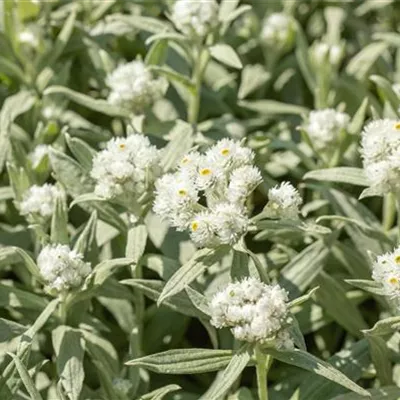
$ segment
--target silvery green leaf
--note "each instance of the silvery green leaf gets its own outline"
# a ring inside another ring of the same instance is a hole
[[[164,64],[165,61],[167,56],[168,48],[168,40],[164,39],[159,39],[153,43],[148,51],[148,52],[145,59],[145,63],[148,65],[160,65]]]
[[[344,375],[330,364],[304,351],[298,349],[292,350],[263,349],[265,352],[280,361],[312,372],[336,383],[345,387],[354,392],[364,396],[369,396],[369,393]]]
[[[364,124],[366,114],[369,103],[369,99],[365,98],[362,102],[356,113],[354,115],[348,127],[348,129],[349,133],[353,134],[357,134],[361,131]]]
[[[95,99],[87,95],[62,86],[51,86],[44,90],[43,95],[48,96],[57,94],[58,95],[63,95],[70,100],[85,107],[97,112],[113,117],[129,118],[129,112],[125,110],[112,105],[105,100],[99,99]]]
[[[162,76],[172,83],[175,83],[181,85],[190,92],[192,92],[195,90],[195,86],[193,82],[192,82],[190,78],[175,71],[171,68],[166,66],[162,66],[152,65],[150,68],[153,72],[157,74]]]
[[[58,375],[60,376],[62,386],[67,396],[71,400],[78,400],[82,390],[85,374],[83,366],[84,348],[84,340],[79,330],[76,330],[67,326],[60,325],[52,333],[52,340],[56,358]]]
[[[373,294],[380,295],[385,295],[385,291],[383,289],[382,285],[373,280],[353,279],[346,279],[345,282],[356,287],[366,291]]]
[[[389,385],[393,383],[392,375],[393,377],[391,358],[390,351],[384,339],[378,336],[370,335],[367,334],[366,337],[369,345],[372,361],[375,367],[377,377],[381,385]]]
[[[87,258],[93,250],[97,248],[96,239],[97,221],[98,223],[97,216],[97,212],[95,209],[92,213],[84,228],[78,237],[73,247],[74,250],[83,255]]]
[[[307,172],[302,179],[310,179],[319,180],[325,182],[325,181],[351,184],[359,186],[369,186],[369,182],[367,178],[363,169],[350,167],[336,167],[334,168],[324,169]]]
[[[367,328],[367,325],[357,307],[350,301],[346,298],[346,292],[339,282],[330,275],[322,271],[315,279],[315,283],[321,287],[316,294],[316,300],[333,319],[356,337],[361,337],[362,335],[361,331]]]
[[[210,399],[217,399],[225,396],[228,391],[239,377],[248,364],[251,358],[251,349],[249,345],[245,344],[233,355],[226,368],[219,374],[218,374],[216,379],[213,383],[210,388],[201,398],[201,400]]]
[[[181,388],[179,385],[171,384],[155,390],[140,397],[139,400],[159,400],[163,399],[166,395],[172,392],[180,390]]]
[[[96,155],[96,151],[90,147],[87,143],[82,140],[78,138],[72,137],[70,135],[66,135],[66,140],[69,148],[82,167],[84,168],[87,173],[90,173],[92,166],[92,161],[95,155]]]
[[[324,263],[329,253],[329,250],[323,241],[317,241],[304,249],[304,250],[297,255],[282,269],[281,274],[280,284],[287,289],[293,298],[299,296],[322,270],[324,266]]]
[[[0,201],[3,201],[12,199],[14,197],[13,190],[11,186],[7,186],[0,188]]]
[[[166,374],[195,374],[220,370],[224,368],[230,363],[233,354],[231,350],[196,349],[183,349],[171,350],[143,357],[126,362],[126,365],[133,366],[138,366],[154,372]],[[250,358],[249,355],[246,364]]]
[[[309,113],[309,109],[303,106],[293,104],[285,103],[273,100],[258,100],[246,101],[242,100],[238,104],[242,107],[258,113],[261,115],[269,116],[286,114],[290,115],[292,114],[297,115],[301,115]]]
[[[3,247],[0,251],[0,260],[2,255],[6,256],[8,260],[21,261],[32,275],[40,281],[42,281],[42,277],[36,264],[33,260],[31,256],[25,251],[21,247],[11,246],[9,247]]]
[[[377,322],[375,324],[371,329],[364,330],[365,335],[376,336],[383,336],[392,333],[400,327],[400,316],[395,316],[397,317],[391,317],[380,320]]]
[[[226,44],[217,44],[210,47],[209,51],[212,57],[216,60],[230,67],[238,69],[242,69],[243,65],[239,57],[235,51],[232,47]]]
[[[130,229],[128,232],[127,242],[125,254],[127,258],[131,258],[136,264],[141,259],[144,253],[147,241],[147,227],[143,224],[139,224]]]
[[[289,301],[288,307],[292,308],[300,305],[312,298],[312,296],[316,293],[319,288],[319,286],[317,286],[311,289],[304,295],[295,299],[290,302]]]
[[[359,200],[361,200],[368,197],[381,196],[382,196],[382,191],[374,187],[370,187],[363,190],[359,197]]]
[[[99,286],[103,284],[108,278],[114,274],[117,269],[127,266],[135,264],[135,261],[131,258],[117,258],[115,259],[103,261],[99,264],[93,269],[93,283],[95,286]]]
[[[388,400],[397,399],[400,395],[400,389],[396,386],[387,386],[377,389],[372,389],[368,390],[372,399],[377,400]],[[352,393],[335,396],[332,400],[362,400],[366,398],[363,396]]]
[[[227,23],[231,22],[235,20],[239,17],[246,12],[251,10],[252,9],[250,5],[242,5],[233,10],[229,12],[228,9],[232,9],[232,6],[230,5],[226,7],[228,12],[225,12],[221,3],[219,17],[222,22]],[[225,2],[226,4],[230,3],[234,3],[230,0],[226,0]]]
[[[205,296],[204,296],[200,293],[189,286],[188,285],[185,289],[186,293],[193,304],[196,308],[206,315],[210,316],[211,314],[209,306],[209,302]]]
[[[64,244],[69,245],[68,224],[68,217],[66,203],[65,199],[63,195],[57,195],[55,199],[54,209],[51,222],[51,242],[54,243]]]
[[[241,78],[241,82],[238,93],[238,97],[241,101],[250,94],[261,87],[271,78],[271,74],[265,70],[265,68],[260,64],[256,64],[254,65],[245,65],[242,71]]]
[[[121,21],[131,26],[136,29],[156,34],[156,33],[160,33],[171,30],[169,24],[165,22],[155,18],[138,15],[129,15],[117,14],[113,14],[107,17],[112,21]]]
[[[177,312],[190,316],[198,318],[205,318],[208,316],[194,306],[192,302],[186,293],[178,293],[171,298],[167,299],[163,302],[163,305]],[[126,280],[122,280],[120,283],[132,286],[138,291],[142,293],[147,297],[154,301],[158,300],[165,286],[164,282],[156,280],[136,279],[128,279]]]
[[[215,250],[206,249],[198,250],[191,259],[178,270],[167,282],[157,302],[159,305],[167,299],[182,291],[187,286],[194,281],[205,271],[210,267],[218,262],[227,253],[228,249],[224,246]]]
[[[26,367],[19,357],[11,353],[8,353],[9,356],[11,356],[15,364],[17,370],[26,389],[30,396],[31,400],[42,400],[42,398],[35,385]]]
[[[145,254],[142,259],[142,264],[148,268],[155,272],[165,281],[169,279],[180,267],[179,261],[173,259],[162,255],[156,254]]]
[[[10,140],[10,132],[12,124],[18,116],[30,110],[36,101],[36,97],[33,92],[23,90],[13,95],[8,97],[4,102],[0,112],[0,172],[2,172],[7,156],[10,145],[9,138]]]
[[[384,42],[372,42],[361,49],[348,63],[346,67],[346,73],[351,76],[353,76],[358,80],[362,80],[366,78],[370,70],[376,62],[381,55],[387,50],[388,44]]]

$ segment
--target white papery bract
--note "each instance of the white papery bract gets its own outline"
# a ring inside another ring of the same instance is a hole
[[[145,193],[149,186],[151,186],[160,173],[159,160],[159,152],[156,147],[152,145],[147,137],[139,134],[133,134],[125,138],[116,138],[112,139],[108,142],[105,150],[101,151],[94,157],[91,175],[96,181],[95,192],[97,195],[106,199],[114,199],[118,197],[123,197],[132,201],[136,200]]]
[[[370,122],[364,128],[361,141],[362,147],[361,151],[365,173],[370,182],[371,186],[377,193],[384,194],[390,192],[398,192],[400,189],[400,124],[397,120],[383,119]]]
[[[323,150],[334,144],[338,141],[341,132],[347,129],[350,121],[350,117],[348,114],[331,109],[325,109],[321,110],[316,110],[311,112],[308,118],[308,122],[302,127],[307,133],[314,147],[319,150]]]
[[[177,0],[173,6],[172,11],[171,18],[178,30],[190,37],[204,38],[206,36],[218,25],[218,3],[214,0],[198,0],[194,1],[190,0]]]
[[[166,82],[161,78],[155,79],[151,72],[143,62],[139,60],[135,60],[118,66],[112,73],[107,76],[106,81],[107,86],[111,89],[108,100],[112,104],[123,108],[136,114],[142,113],[147,107],[151,106],[154,102],[162,97],[166,88]]]
[[[21,214],[27,216],[42,217],[40,218],[48,219],[53,214],[55,201],[56,197],[62,195],[62,192],[54,185],[49,184],[45,184],[42,186],[34,185],[31,187],[24,193],[23,198],[19,205],[20,211]]]
[[[265,211],[270,217],[274,218],[297,219],[299,211],[299,207],[302,203],[302,199],[297,189],[293,187],[293,185],[288,182],[282,182],[281,184],[275,186],[269,190],[268,195],[269,201],[265,209]]]
[[[378,256],[373,265],[372,278],[377,282],[381,284],[386,295],[391,298],[395,300],[400,304],[400,247],[389,253]]]
[[[80,287],[86,277],[91,271],[90,264],[83,261],[83,255],[71,249],[66,245],[56,244],[58,245],[48,245],[43,248],[37,259],[37,263],[39,270],[49,289],[54,290],[58,292],[67,291],[73,288]]]
[[[288,50],[291,48],[294,42],[295,34],[295,23],[291,17],[283,13],[273,13],[264,20],[260,37],[262,42],[266,45],[270,47],[274,47],[283,50],[283,49]]]
[[[218,328],[230,327],[235,339],[244,341],[262,343],[276,339],[275,345],[278,347],[283,346],[289,348],[294,347],[287,330],[287,323],[289,315],[287,292],[278,285],[267,285],[254,278],[249,277],[241,281],[228,284],[225,288],[214,295],[210,303],[211,320],[211,324]]]
[[[193,242],[199,247],[214,247],[224,244],[234,245],[247,231],[250,223],[246,206],[246,201],[252,192],[261,181],[261,175],[258,169],[252,165],[254,156],[251,150],[230,139],[223,139],[217,143],[204,154],[192,152],[184,156],[176,172],[162,177],[156,183],[156,195],[153,209],[155,213],[179,230],[189,230]],[[204,197],[206,205],[198,203]]]

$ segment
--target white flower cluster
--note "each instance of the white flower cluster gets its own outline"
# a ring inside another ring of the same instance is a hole
[[[140,114],[148,107],[163,96],[166,88],[166,84],[165,80],[161,78],[155,79],[150,71],[143,62],[139,60],[135,60],[128,63],[122,64],[115,69],[112,73],[107,76],[106,81],[107,86],[111,89],[108,99],[110,103],[131,111],[135,114]]]
[[[44,184],[43,186],[33,185],[24,193],[23,198],[19,206],[21,215],[30,215],[44,218],[45,219],[49,218],[53,214],[54,208],[55,200],[57,196],[61,196],[62,192],[54,185],[48,184]]]
[[[348,114],[331,109],[319,110],[311,111],[307,123],[303,127],[309,136],[315,148],[319,150],[326,149],[337,141],[341,132],[347,129],[350,121],[350,117]]]
[[[205,38],[218,24],[218,3],[214,0],[177,0],[173,6],[171,18],[177,29],[186,35],[193,37]]]
[[[276,47],[280,49],[290,49],[293,44],[295,36],[295,23],[291,17],[283,13],[273,13],[264,20],[262,29],[261,34],[261,41],[266,45],[270,47]]]
[[[288,299],[286,291],[278,285],[267,285],[254,278],[249,277],[237,282],[228,284],[226,288],[216,293],[210,303],[211,317],[211,324],[218,328],[229,327],[236,339],[249,342],[257,342],[261,343],[271,340],[275,340],[276,347],[284,347],[288,348],[293,347],[293,343],[287,331],[286,327],[288,320]]]
[[[43,248],[38,257],[37,264],[41,274],[47,285],[51,289],[59,292],[68,290],[72,288],[76,288],[82,285],[84,279],[88,276],[91,271],[90,264],[83,261],[83,256],[75,251],[71,250],[67,245],[56,244],[58,245],[48,245]]]
[[[384,119],[370,122],[365,127],[362,133],[362,147],[361,152],[363,159],[364,169],[367,177],[371,183],[371,187],[381,194],[392,192],[396,192],[400,190],[400,124],[397,120]]]
[[[372,278],[377,282],[381,284],[386,295],[396,300],[400,300],[400,247],[389,253],[378,256],[376,260],[373,265]]]
[[[133,134],[125,138],[115,138],[110,140],[107,144],[106,149],[102,150],[95,156],[91,173],[92,178],[96,180],[95,192],[98,196],[108,199],[124,196],[137,199],[144,194],[148,187],[153,184],[155,180],[161,172],[159,164],[159,151],[156,147],[152,145],[146,136],[138,134]]]
[[[269,190],[268,195],[269,201],[264,211],[271,217],[273,218],[298,219],[299,207],[303,201],[297,189],[292,186],[289,182],[282,182],[281,184],[275,186]]]
[[[186,155],[175,173],[166,174],[156,182],[156,195],[154,205],[154,212],[179,230],[189,229],[192,240],[199,247],[215,247],[222,244],[235,244],[247,230],[249,225],[248,213],[245,204],[247,198],[262,180],[260,172],[253,164],[254,153],[249,149],[230,139],[223,139],[203,154],[193,152]],[[205,207],[198,202],[204,199],[206,203]]]

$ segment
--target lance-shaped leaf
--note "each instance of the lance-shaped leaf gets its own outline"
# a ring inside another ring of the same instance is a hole
[[[53,346],[55,351],[58,374],[65,392],[70,400],[78,400],[82,390],[85,374],[83,366],[84,348],[84,340],[80,332],[67,326],[62,325],[53,330],[52,335]]]
[[[371,329],[365,330],[364,331],[365,334],[373,336],[382,336],[393,333],[396,330],[400,327],[400,316],[395,316],[397,317],[392,317],[386,318],[377,322]]]
[[[67,228],[68,221],[68,217],[66,203],[65,199],[63,195],[57,195],[55,201],[54,209],[52,217],[51,226],[51,242],[56,243],[68,245],[69,243],[68,226]]]
[[[226,367],[231,361],[233,353],[229,350],[215,350],[198,348],[196,349],[187,349],[171,350],[143,357],[129,361],[125,364],[133,366],[138,366],[154,372],[166,374],[194,374],[220,370]]]
[[[163,399],[166,395],[172,392],[180,390],[181,388],[180,386],[173,384],[171,384],[155,390],[142,396],[141,396],[139,400],[159,400]]]
[[[344,375],[330,364],[308,353],[298,349],[292,350],[286,350],[266,349],[263,351],[282,362],[310,371],[349,389],[350,390],[363,396],[369,396],[369,393]]]
[[[375,281],[370,280],[354,279],[346,279],[345,282],[370,293],[378,295],[385,295],[385,291],[383,289],[382,285]]]
[[[0,319],[0,343],[2,343],[20,335],[25,332],[25,331],[29,328],[13,321],[1,318]]]
[[[226,44],[217,44],[209,48],[210,53],[213,58],[218,61],[232,68],[241,69],[243,65],[239,57],[235,51],[232,47]]]
[[[227,247],[224,246],[216,250],[204,249],[197,251],[191,259],[185,264],[168,280],[157,302],[159,306],[162,302],[180,292],[187,286],[199,277],[205,270],[218,262],[228,251]]]
[[[367,334],[365,335],[369,345],[372,361],[375,367],[376,373],[381,385],[389,385],[393,383],[392,375],[393,376],[391,357],[390,352],[385,340],[381,337]]]
[[[304,175],[303,179],[312,179],[325,182],[327,181],[331,182],[344,183],[360,186],[369,186],[369,181],[365,175],[364,169],[359,168],[347,167],[334,167],[336,168],[323,169],[311,171]]]
[[[95,286],[101,285],[112,275],[113,275],[118,268],[134,264],[134,260],[131,258],[116,258],[118,259],[106,260],[102,262],[94,268],[93,273],[93,282]]]
[[[248,365],[251,358],[251,352],[248,343],[238,350],[238,352],[234,354],[225,370],[218,374],[216,379],[209,390],[201,397],[201,400],[212,399],[216,399],[223,398],[232,386],[240,376],[243,371]]]
[[[140,224],[128,230],[128,234],[125,254],[127,258],[131,258],[136,263],[138,263],[144,253],[146,245],[147,239],[147,229],[144,224]]]

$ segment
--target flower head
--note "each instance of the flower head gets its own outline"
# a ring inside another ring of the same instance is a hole
[[[24,193],[23,198],[19,206],[22,215],[28,215],[40,217],[46,219],[50,218],[53,213],[55,201],[56,197],[62,195],[62,193],[56,186],[49,184],[45,184],[42,186],[34,185],[31,187]]]
[[[178,30],[190,37],[194,37],[203,38],[209,34],[218,24],[218,3],[214,0],[198,0],[194,1],[188,0],[177,0],[173,6],[171,18]]]
[[[108,142],[105,150],[99,152],[94,159],[91,175],[96,181],[95,193],[100,196],[107,199],[111,199],[123,196],[138,198],[147,190],[148,186],[152,185],[160,173],[159,160],[159,152],[156,147],[152,145],[147,137],[138,134],[134,134],[124,138],[116,138],[112,139]]]
[[[396,300],[400,300],[400,247],[389,253],[378,256],[373,265],[372,278],[377,282],[381,284],[384,291],[386,295]]]
[[[75,251],[71,250],[67,245],[56,244],[58,245],[48,245],[43,248],[38,257],[37,264],[41,274],[49,288],[58,291],[66,291],[81,286],[85,277],[88,276],[91,270],[90,264],[83,261],[83,256]]]
[[[272,217],[279,218],[298,219],[299,207],[302,203],[302,199],[297,189],[292,186],[289,182],[282,182],[281,184],[275,186],[269,190],[268,195],[269,201],[266,207],[266,212]]]
[[[266,18],[263,23],[261,34],[261,39],[264,44],[270,47],[277,47],[281,49],[289,50],[292,46],[294,41],[295,35],[295,23],[291,17],[283,13],[273,13]]]
[[[261,181],[261,175],[258,169],[251,165],[254,157],[253,151],[230,139],[223,139],[203,154],[192,152],[184,156],[176,172],[165,175],[156,182],[156,194],[153,208],[154,212],[179,230],[188,230],[193,241],[198,247],[214,247],[224,244],[234,245],[246,232],[250,223],[245,205],[247,199],[251,193]],[[201,199],[205,200],[206,206],[200,204]]]
[[[365,172],[370,182],[372,187],[382,194],[390,192],[397,192],[400,188],[400,124],[397,120],[383,119],[370,122],[365,127],[362,133],[361,150]]]
[[[303,127],[309,136],[315,148],[319,150],[326,149],[338,141],[340,133],[344,130],[346,130],[350,121],[349,115],[345,113],[339,112],[333,109],[325,109],[321,110],[311,111],[307,122]]]
[[[110,103],[131,111],[136,114],[142,113],[147,107],[151,106],[154,102],[162,97],[165,90],[165,82],[162,78],[155,79],[150,71],[143,62],[139,60],[135,60],[117,67],[112,73],[107,76],[106,83],[111,90],[108,99]]]
[[[249,342],[257,342],[262,343],[266,341],[277,339],[276,345],[283,345],[290,348],[293,344],[288,333],[285,333],[289,314],[287,293],[278,285],[267,285],[254,278],[246,278],[241,281],[228,284],[226,288],[216,293],[210,303],[211,317],[211,324],[218,328],[229,327],[236,339]]]

